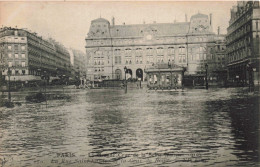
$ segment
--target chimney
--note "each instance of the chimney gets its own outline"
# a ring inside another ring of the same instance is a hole
[[[116,18],[112,17],[112,26],[115,26],[115,19]]]
[[[185,22],[187,22],[187,14],[185,14]]]
[[[220,26],[218,26],[218,35],[220,35]]]
[[[212,13],[210,13],[210,26],[212,26]]]

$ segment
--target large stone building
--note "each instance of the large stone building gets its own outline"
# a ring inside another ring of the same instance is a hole
[[[216,60],[210,51],[215,47],[218,36],[212,30],[212,15],[209,16],[204,14],[199,13],[191,16],[189,23],[186,15],[186,22],[162,23],[127,25],[125,23],[122,25],[115,25],[115,18],[112,19],[112,25],[107,19],[99,18],[92,21],[86,40],[86,47],[88,71],[87,75],[90,80],[115,79],[124,79],[124,67],[126,66],[128,70],[128,77],[146,79],[144,70],[153,64],[170,62],[186,68],[185,75],[186,77],[204,80],[205,74],[205,66],[208,62],[208,66],[215,65],[215,60]]]
[[[1,70],[2,80],[7,80],[9,75],[11,81],[23,81],[21,82],[37,81],[41,80],[43,75],[47,76],[48,81],[53,79],[62,78],[67,78],[71,75],[70,72],[70,57],[68,52],[64,46],[55,41],[51,39],[46,40],[36,34],[23,29],[12,28],[8,27],[0,28],[0,55],[1,65],[0,63]]]
[[[227,57],[228,77],[229,81],[234,83],[238,85],[259,84],[259,61],[260,55],[259,46],[260,14],[260,10],[259,1],[238,1],[237,6],[233,6],[231,10],[231,18],[229,22],[228,32],[227,37]]]
[[[73,69],[72,67],[72,71],[73,75],[74,76],[76,80],[80,80],[80,84],[84,84],[86,81],[86,54],[83,52],[79,50],[71,49],[69,51],[72,59],[71,59]]]

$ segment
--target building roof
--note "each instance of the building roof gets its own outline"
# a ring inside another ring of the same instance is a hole
[[[208,18],[208,15],[199,13],[197,14],[196,14],[192,16],[191,15],[191,19],[198,18]]]
[[[109,21],[103,18],[99,18],[97,19],[90,21],[92,22],[109,22]]]
[[[112,37],[133,37],[144,36],[145,34],[149,34],[157,36],[170,36],[180,34],[187,34],[189,30],[189,22],[181,22],[179,23],[163,23],[145,24],[125,25],[116,25],[112,27],[111,26],[110,32]]]

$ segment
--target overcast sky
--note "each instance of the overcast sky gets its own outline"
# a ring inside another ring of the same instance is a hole
[[[85,38],[88,32],[90,26],[91,20],[101,17],[111,21],[111,19],[114,15],[116,24],[121,24],[124,22],[127,24],[141,24],[145,21],[147,23],[151,23],[155,21],[158,23],[173,23],[176,17],[177,22],[181,22],[185,21],[185,12],[188,16],[188,21],[191,16],[199,12],[207,15],[211,13],[213,14],[213,28],[214,32],[217,32],[217,27],[221,26],[221,33],[226,33],[226,29],[230,18],[230,8],[237,3],[235,1],[217,2],[193,2],[189,1],[185,2],[177,1],[179,2],[146,2],[141,2],[0,2],[0,25],[3,26],[23,28],[27,28],[45,37],[49,36],[64,44],[67,47],[71,47],[85,52]]]

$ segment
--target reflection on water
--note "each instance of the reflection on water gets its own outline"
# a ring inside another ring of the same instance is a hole
[[[48,101],[48,108],[43,104],[28,104],[24,102],[22,106],[11,109],[0,108],[0,166],[47,166],[165,166],[257,166],[259,161],[259,100],[258,96],[241,94],[237,89],[187,90],[183,92],[146,92],[146,90],[130,90],[125,95],[123,90],[73,90],[64,92],[73,97],[69,100],[60,100]],[[13,96],[17,100],[23,100],[26,94],[18,93]]]

